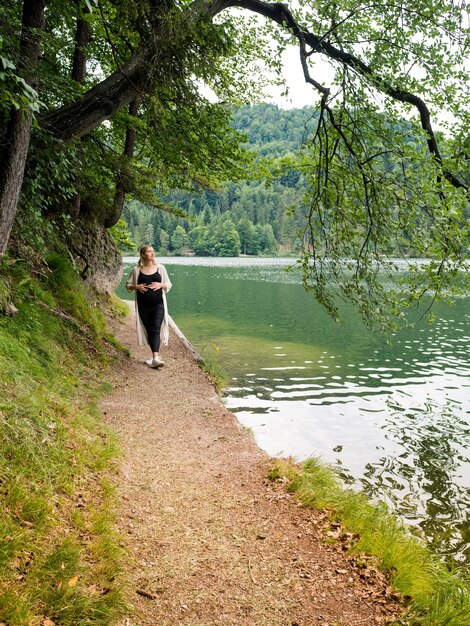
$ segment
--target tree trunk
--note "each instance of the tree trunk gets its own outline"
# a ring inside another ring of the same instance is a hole
[[[31,133],[32,117],[31,109],[17,111],[12,106],[6,139],[7,150],[2,161],[2,170],[0,174],[0,259],[6,250],[17,210],[18,203],[23,181],[25,165],[29,147]],[[36,86],[35,79],[37,66],[39,61],[41,33],[44,29],[44,12],[45,0],[24,0],[23,7],[22,28],[20,49],[25,81],[34,88]]]
[[[92,216],[87,216],[82,213],[79,218],[75,221],[73,231],[65,234],[65,241],[73,256],[78,270],[83,280],[100,292],[113,293],[120,281],[123,273],[122,256],[108,232],[104,227],[102,223]]]
[[[125,171],[123,176],[122,172],[118,177],[116,185],[116,191],[114,204],[110,213],[106,218],[105,223],[105,228],[110,228],[115,225],[120,218],[124,207],[125,196],[129,189],[126,172]],[[124,151],[125,160],[133,158],[136,136],[136,131],[135,126],[131,123],[127,127]],[[133,117],[137,117],[139,101],[138,98],[129,104],[129,115]]]
[[[86,60],[87,62],[86,50],[91,40],[91,35],[88,23],[83,17],[78,17],[75,38],[75,44],[71,76],[73,80],[81,84],[85,81],[86,73]],[[83,13],[90,13],[90,10],[86,5],[83,9]]]
[[[31,131],[32,117],[31,111],[24,112],[13,110],[11,114],[7,140],[10,148],[4,160],[2,172],[0,174],[0,259],[7,248],[16,213],[24,175],[24,171],[29,145]]]
[[[49,130],[54,136],[63,140],[68,140],[78,137],[82,137],[90,132],[105,120],[110,118],[113,114],[134,100],[152,84],[151,77],[153,64],[147,50],[141,48],[133,54],[129,61],[103,81],[84,94],[78,101],[64,106],[41,117],[40,122],[41,126]]]
[[[86,77],[86,63],[87,59],[86,50],[91,40],[91,34],[88,22],[79,15],[77,19],[77,23],[75,35],[75,44],[72,67],[71,78],[78,83],[83,84]],[[71,214],[73,218],[77,218],[80,212],[81,202],[80,188],[81,184],[80,169],[80,163],[77,163],[77,172],[74,180],[74,184],[76,191],[71,203]],[[91,13],[90,8],[87,6],[83,6],[83,13]],[[78,151],[78,159],[80,162],[81,149],[79,146]],[[76,0],[80,12],[81,0]]]

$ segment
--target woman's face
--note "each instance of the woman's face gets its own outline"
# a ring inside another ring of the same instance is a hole
[[[144,253],[144,259],[146,262],[150,262],[154,261],[155,257],[155,252],[153,248],[151,247],[150,247],[146,249]]]

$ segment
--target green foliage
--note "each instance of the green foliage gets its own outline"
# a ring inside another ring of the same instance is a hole
[[[122,218],[109,230],[110,234],[120,251],[124,253],[134,252],[136,249],[136,244],[131,237],[130,232],[129,234],[128,226],[125,220]]]
[[[11,108],[25,112],[29,110],[36,114],[42,105],[40,101],[38,92],[25,81],[25,68],[20,69],[21,60],[16,38],[16,34],[20,31],[19,16],[16,10],[10,3],[0,8],[0,21],[2,28],[0,35],[0,122],[8,119]]]
[[[14,63],[6,57],[0,55],[0,109],[7,111],[12,107],[17,110],[25,110],[29,109],[36,113],[39,111],[41,104],[39,100],[37,91],[27,84],[24,79],[17,73],[17,69]],[[0,35],[0,51],[2,51],[2,47],[3,40]]]
[[[159,240],[160,246],[157,245],[157,249],[159,249],[167,251],[169,247],[170,239],[170,238],[167,232],[162,228],[160,231]]]
[[[175,229],[171,238],[171,247],[175,254],[181,254],[181,253],[188,243],[188,236],[186,232],[182,226],[178,225]]]
[[[69,314],[75,322],[86,330],[87,334],[97,338],[105,337],[107,333],[105,323],[102,314],[97,306],[90,306],[85,287],[78,277],[75,269],[70,258],[60,253],[51,253],[46,258],[48,271],[44,283],[46,290],[52,290],[56,302],[62,310]]]
[[[300,164],[309,187],[307,224],[303,228],[302,268],[305,285],[335,318],[338,313],[338,299],[348,299],[359,309],[367,325],[390,330],[400,324],[403,309],[415,305],[423,296],[438,299],[468,288],[466,264],[469,249],[468,208],[468,153],[461,147],[464,135],[468,138],[469,76],[465,69],[468,46],[468,32],[462,22],[464,3],[426,2],[366,6],[348,3],[335,4],[302,0],[294,16],[304,24],[313,24],[341,53],[329,59],[337,71],[331,84],[317,87],[319,102],[318,125],[310,135]],[[389,259],[395,256],[407,258],[411,255],[431,259],[431,264],[413,264],[405,282],[401,281],[397,265]],[[279,41],[286,41],[286,35],[273,26],[273,34]],[[429,120],[445,129],[445,135],[432,131]],[[317,51],[308,44],[305,51],[313,59]],[[386,285],[379,277],[387,274]],[[316,78],[311,64],[310,77]]]
[[[217,236],[217,246],[215,249],[218,256],[223,256],[227,257],[232,256],[238,256],[240,249],[240,239],[233,223],[230,219],[225,219],[221,224]]]
[[[189,233],[189,240],[192,250],[199,256],[213,256],[213,241],[211,232],[208,226],[199,225],[192,229]]]
[[[436,626],[444,624],[454,626],[468,626],[470,622],[470,581],[465,573],[450,570],[425,548],[398,520],[388,513],[386,506],[382,503],[373,504],[362,494],[343,487],[339,479],[332,469],[313,457],[298,466],[288,461],[274,461],[269,475],[272,480],[287,479],[287,489],[298,497],[306,506],[328,510],[330,519],[336,522],[340,521],[343,529],[356,534],[357,538],[349,549],[353,552],[361,554],[365,553],[376,557],[381,568],[390,573],[392,585],[405,597],[410,598],[410,605],[405,617],[405,622],[425,626]]]
[[[117,184],[121,185],[129,197],[159,210],[179,214],[175,207],[163,202],[155,189],[166,190],[175,187],[193,189],[200,184],[206,188],[218,186],[222,180],[242,178],[252,158],[240,143],[240,134],[230,124],[230,109],[212,103],[199,93],[198,81],[217,83],[221,59],[236,53],[235,30],[227,25],[215,25],[204,16],[188,21],[183,4],[177,8],[162,7],[160,18],[164,35],[155,45],[158,50],[158,79],[154,88],[140,99],[137,115],[130,115],[126,107],[116,112],[111,121],[88,133],[83,141],[63,143],[41,129],[42,116],[33,130],[18,216],[13,235],[14,241],[31,242],[38,248],[48,244],[54,232],[72,232],[78,209],[84,215],[92,215],[102,222],[115,209]],[[153,22],[148,18],[157,10],[153,2],[115,3],[104,0],[99,7],[94,3],[53,3],[47,7],[47,33],[42,38],[42,55],[35,79],[40,88],[37,95],[24,81],[17,69],[20,65],[21,3],[7,3],[0,7],[1,38],[0,42],[0,142],[6,137],[11,108],[37,108],[40,98],[44,113],[68,104],[94,85],[102,73],[119,71],[129,54],[140,46],[151,48]],[[83,49],[89,70],[80,84],[71,79],[78,19],[85,20],[91,40]],[[135,160],[123,155],[129,127],[135,129]],[[135,246],[121,238],[119,242],[129,250]]]
[[[424,139],[420,140],[417,127],[400,121],[394,127],[376,106],[354,99],[354,111],[344,111],[344,107],[335,107],[320,119],[312,149],[305,149],[302,162],[313,194],[304,235],[301,266],[305,285],[334,317],[338,316],[338,295],[352,302],[361,313],[366,324],[392,330],[403,317],[405,309],[416,304],[424,295],[436,299],[464,292],[468,287],[468,276],[465,266],[470,247],[469,230],[466,215],[468,200],[464,188],[456,188],[440,175],[436,161],[429,153]],[[403,274],[393,256],[407,258],[412,256],[431,260],[428,264],[408,260],[408,272]],[[387,277],[385,285],[380,275]]]
[[[14,239],[25,244],[29,236],[37,248],[59,232],[70,233],[78,213],[112,223],[123,191],[133,203],[125,216],[136,245],[149,240],[158,248],[171,251],[173,234],[180,225],[202,254],[236,253],[236,236],[227,246],[214,241],[228,211],[240,239],[240,250],[246,254],[300,253],[305,287],[336,317],[338,297],[354,302],[368,325],[390,330],[401,322],[402,309],[417,303],[424,296],[436,299],[467,289],[465,265],[469,247],[468,162],[469,93],[466,60],[468,48],[465,3],[418,1],[367,6],[348,1],[338,4],[315,0],[301,0],[292,11],[281,3],[272,11],[262,3],[248,4],[240,11],[228,10],[226,3],[158,3],[143,0],[133,3],[53,3],[47,6],[47,31],[43,34],[41,59],[34,77],[39,94],[32,93],[22,81],[20,43],[22,28],[21,2],[0,5],[1,38],[0,69],[0,142],[5,148],[10,114],[16,108],[35,108],[40,98],[45,110],[33,131]],[[316,108],[282,114],[273,107],[242,107],[231,125],[232,106],[259,100],[266,78],[264,67],[275,73],[274,81],[280,83],[282,51],[297,37]],[[120,76],[131,57],[137,65],[139,104],[132,113],[117,103],[130,101],[106,92],[85,107],[81,95],[99,92],[106,76]],[[78,19],[87,23],[91,42],[83,47],[88,69],[82,84],[71,79]],[[404,285],[391,258],[396,255],[429,257],[431,264],[412,267]],[[315,61],[321,54],[336,72],[329,86],[316,82]],[[83,139],[62,144],[51,136],[67,136],[73,109],[76,121],[86,117],[90,124],[74,132]],[[445,109],[448,115],[440,123],[446,135],[437,134],[429,124]],[[267,27],[248,17],[251,11],[268,15]],[[132,129],[135,159],[125,154]],[[202,94],[201,84],[212,89],[218,102]],[[391,284],[385,286],[377,276],[384,270]],[[250,151],[240,143],[247,132]]]
[[[65,626],[80,623],[100,624],[111,623],[125,610],[121,589],[119,561],[123,556],[115,533],[111,507],[112,495],[105,481],[117,451],[115,438],[102,422],[95,404],[102,392],[99,372],[108,361],[107,349],[102,342],[104,324],[97,311],[85,315],[87,305],[82,285],[67,260],[56,254],[49,256],[48,266],[41,269],[40,263],[3,261],[2,280],[11,284],[11,296],[20,310],[14,318],[0,317],[0,478],[2,497],[0,507],[0,621],[15,626],[42,622],[46,618]],[[67,308],[65,301],[73,289],[77,294],[75,301]],[[66,310],[69,318],[61,314]]]
[[[33,142],[30,148],[30,162],[35,166],[27,168],[24,176],[21,200],[14,225],[12,238],[14,243],[11,247],[33,247],[35,251],[53,247],[65,234],[69,234],[73,228],[73,221],[68,210],[76,191],[75,187],[77,155],[77,151],[75,147],[53,139],[44,134],[37,131],[37,143]]]

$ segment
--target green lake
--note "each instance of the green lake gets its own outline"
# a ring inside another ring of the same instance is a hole
[[[229,381],[223,393],[225,405],[236,414],[243,425],[252,429],[258,444],[272,456],[291,456],[300,460],[316,455],[337,468],[344,480],[362,487],[371,497],[385,500],[393,511],[424,536],[433,549],[462,563],[470,562],[470,469],[468,449],[470,438],[470,298],[461,298],[454,306],[436,305],[434,310],[439,319],[431,327],[419,314],[414,328],[400,332],[389,346],[365,328],[353,308],[343,307],[343,323],[335,323],[302,287],[297,273],[285,271],[294,260],[266,259],[162,258],[174,285],[168,297],[170,315],[201,355],[218,361]],[[126,258],[125,277],[136,259]],[[132,298],[120,284],[118,296]]]

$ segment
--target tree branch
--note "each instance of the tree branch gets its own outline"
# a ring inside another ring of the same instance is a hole
[[[40,125],[48,130],[56,137],[65,140],[82,137],[88,133],[144,92],[149,81],[146,69],[151,62],[150,52],[141,46],[122,67],[87,92],[79,99],[54,111],[49,112],[39,118]]]
[[[306,57],[313,53],[319,53],[353,70],[364,78],[378,90],[398,102],[412,105],[419,112],[421,127],[425,133],[428,149],[442,169],[444,177],[456,188],[466,188],[465,184],[452,173],[443,167],[443,162],[432,125],[429,109],[421,98],[405,90],[400,89],[375,73],[372,68],[356,56],[333,45],[322,36],[317,36],[299,24],[286,4],[280,3],[269,3],[262,0],[195,0],[185,10],[185,17],[191,22],[203,16],[211,18],[231,7],[245,9],[263,16],[281,26],[298,39],[301,46],[309,46],[311,50],[302,56],[302,64],[306,63]],[[154,87],[158,62],[155,45],[159,40],[164,41],[164,32],[157,32],[160,21],[152,24],[154,40],[153,50],[142,44],[124,65],[86,93],[77,101],[45,115],[40,120],[42,125],[49,129],[56,136],[66,140],[83,136],[130,102],[148,92]],[[324,95],[326,90],[318,82],[309,82]]]
[[[298,39],[302,46],[302,41],[309,46],[313,52],[323,54],[329,58],[351,68],[369,81],[378,90],[396,101],[414,106],[418,111],[422,128],[425,133],[429,152],[433,155],[437,162],[442,168],[443,174],[448,181],[456,188],[466,188],[465,184],[449,171],[442,167],[443,162],[432,125],[429,109],[423,100],[414,94],[396,87],[374,72],[371,67],[357,57],[334,46],[323,38],[315,35],[299,25],[288,6],[282,3],[268,3],[261,0],[234,0],[229,5],[246,9],[264,16],[285,28]]]

